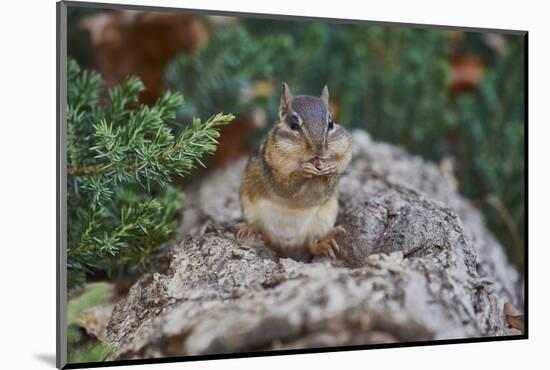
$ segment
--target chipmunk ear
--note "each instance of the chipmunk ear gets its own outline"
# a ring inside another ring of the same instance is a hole
[[[287,83],[283,81],[282,86],[282,94],[279,109],[279,117],[281,121],[284,120],[287,114],[290,110],[290,108],[293,98],[293,96]]]
[[[328,108],[329,104],[329,93],[327,85],[325,85],[322,91],[322,93],[320,97],[325,103],[327,106]]]

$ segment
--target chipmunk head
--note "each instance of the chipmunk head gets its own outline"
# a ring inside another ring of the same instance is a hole
[[[293,96],[288,85],[283,82],[282,93],[279,109],[279,120],[275,132],[275,138],[286,147],[295,151],[303,151],[305,161],[315,158],[328,159],[341,156],[349,149],[350,141],[349,135],[343,127],[334,122],[329,106],[329,92],[327,86],[323,87],[321,97],[307,96]]]

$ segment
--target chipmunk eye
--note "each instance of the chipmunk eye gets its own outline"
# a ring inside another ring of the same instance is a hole
[[[293,115],[293,116],[290,117],[289,124],[291,129],[294,130],[298,130],[299,128],[299,121],[298,117]]]
[[[328,129],[331,130],[334,128],[334,122],[331,117],[330,119],[329,117],[328,125]]]

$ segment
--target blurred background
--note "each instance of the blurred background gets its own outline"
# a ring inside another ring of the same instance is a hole
[[[144,104],[153,104],[166,89],[182,92],[186,103],[173,124],[174,131],[180,130],[196,116],[205,119],[218,112],[234,113],[237,119],[223,130],[218,150],[208,163],[209,170],[224,165],[251,152],[276,118],[281,82],[286,80],[296,94],[319,95],[324,84],[329,85],[333,114],[338,122],[350,128],[365,128],[375,139],[396,144],[435,163],[456,177],[460,192],[485,214],[490,228],[505,247],[512,261],[522,270],[524,261],[524,146],[525,124],[524,37],[512,35],[363,25],[193,15],[189,14],[68,8],[68,53],[84,68],[98,70],[110,88],[122,82],[130,75],[139,75],[147,88],[139,97]]]

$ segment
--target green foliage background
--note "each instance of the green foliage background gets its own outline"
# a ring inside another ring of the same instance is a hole
[[[209,44],[191,56],[182,55],[172,65],[167,72],[167,87],[189,92],[189,104],[177,112],[180,117],[188,117],[198,111],[210,114],[218,110],[231,111],[239,115],[249,115],[255,106],[267,109],[270,125],[275,119],[281,80],[288,82],[295,94],[320,94],[323,84],[328,84],[339,122],[349,127],[367,129],[375,139],[394,143],[435,162],[445,157],[453,158],[461,192],[483,208],[490,227],[507,248],[512,259],[521,267],[523,263],[524,223],[524,138],[525,129],[523,36],[505,36],[505,47],[499,51],[490,47],[481,33],[465,33],[461,52],[480,56],[486,66],[480,85],[473,91],[455,96],[449,93],[451,44],[449,31],[428,30],[400,27],[332,24],[316,22],[242,19],[214,26]],[[258,84],[270,82],[275,87],[269,94],[255,93]]]

